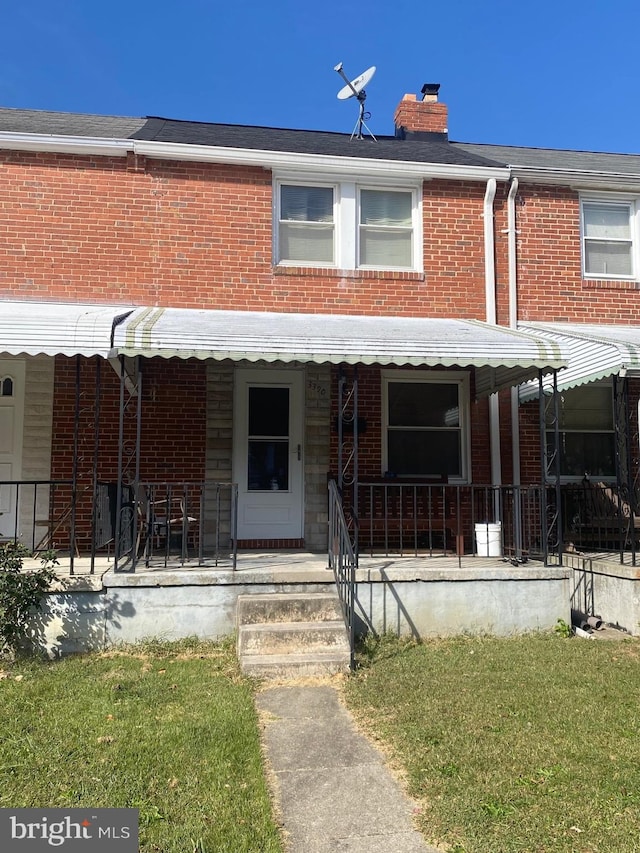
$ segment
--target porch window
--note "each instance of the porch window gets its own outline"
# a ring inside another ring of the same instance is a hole
[[[585,202],[582,203],[584,275],[607,278],[631,278],[634,274],[633,261],[632,218],[632,205],[628,203]]]
[[[560,468],[561,476],[574,479],[581,478],[586,474],[592,477],[615,477],[615,441],[613,407],[613,392],[611,383],[593,383],[566,391],[560,394],[559,417],[560,445]],[[552,413],[547,413],[547,441],[549,450],[553,453],[555,442],[555,435],[552,429]]]
[[[468,475],[467,457],[468,378],[466,374],[430,374],[428,379],[400,371],[383,374],[386,423],[383,453],[384,470],[394,476],[436,478],[443,477],[451,481],[464,481]]]

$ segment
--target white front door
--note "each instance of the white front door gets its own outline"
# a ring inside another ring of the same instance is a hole
[[[239,369],[235,373],[234,434],[234,481],[238,483],[238,539],[299,539],[303,537],[303,372],[299,370]]]
[[[19,480],[21,476],[24,408],[25,362],[18,360],[0,360],[0,538],[11,538],[20,533],[17,529],[16,502],[16,487],[7,485],[7,481]]]

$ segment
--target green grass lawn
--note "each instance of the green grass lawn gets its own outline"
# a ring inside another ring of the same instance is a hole
[[[134,807],[140,810],[140,850],[144,853],[234,853],[282,850],[265,780],[251,685],[239,675],[233,647],[188,642],[177,645],[159,645],[65,659],[50,663],[32,660],[0,666],[0,807]]]
[[[410,794],[420,802],[419,825],[428,840],[456,853],[629,853],[640,850],[640,644],[636,641],[589,641],[541,635],[504,639],[451,639],[415,644],[385,638],[366,647],[360,671],[345,686],[346,703],[373,733],[389,746],[393,760],[404,772]]]

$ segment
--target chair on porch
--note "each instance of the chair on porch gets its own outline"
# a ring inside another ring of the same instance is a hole
[[[197,549],[198,518],[189,513],[186,497],[181,488],[172,489],[170,483],[159,486],[148,484],[139,484],[136,495],[136,503],[138,523],[138,532],[136,553],[144,558],[147,565],[154,553],[162,555],[165,559],[171,554],[177,552],[171,550],[175,544],[179,544],[179,556],[184,559],[189,558],[189,548]]]

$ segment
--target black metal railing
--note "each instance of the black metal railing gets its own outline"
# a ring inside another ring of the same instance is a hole
[[[357,557],[352,544],[349,531],[343,510],[341,496],[337,484],[334,480],[330,480],[328,485],[329,491],[329,531],[328,554],[329,567],[333,570],[349,640],[350,648],[350,670],[355,669],[355,613]]]
[[[226,561],[235,571],[237,559],[237,485],[232,483],[204,482],[181,482],[175,483],[142,481],[129,487],[130,495],[128,501],[123,494],[120,504],[120,514],[116,524],[116,536],[118,544],[114,569],[118,571],[134,571],[140,564],[158,566],[190,563],[217,566]]]
[[[236,521],[237,513],[237,485],[213,482],[193,483],[140,483],[138,487],[123,484],[119,495],[117,483],[100,481],[95,485],[64,480],[22,480],[18,481],[0,481],[0,541],[20,542],[35,555],[51,550],[69,561],[69,571],[73,575],[78,557],[89,558],[89,573],[94,573],[96,557],[102,554],[114,556],[114,569],[132,571],[143,559],[147,564],[196,562],[216,566],[224,560],[236,569],[237,549]]]
[[[564,523],[564,540],[569,550],[618,553],[620,562],[630,561],[631,565],[636,565],[640,539],[640,494],[612,483],[585,480],[578,484],[563,484],[560,490]]]
[[[78,553],[77,528],[78,491],[71,480],[21,480],[17,481],[0,481],[0,541],[20,542],[35,555],[48,550],[55,550],[61,554],[69,554],[71,573],[73,573],[73,560]]]
[[[358,483],[357,507],[358,513],[351,536],[360,554],[403,556],[425,554],[431,556],[438,554],[457,555],[502,556],[518,561],[533,555],[539,556],[543,549],[541,522],[543,516],[542,491],[539,486],[524,487],[510,486],[466,485],[413,481],[385,480],[369,480]]]

